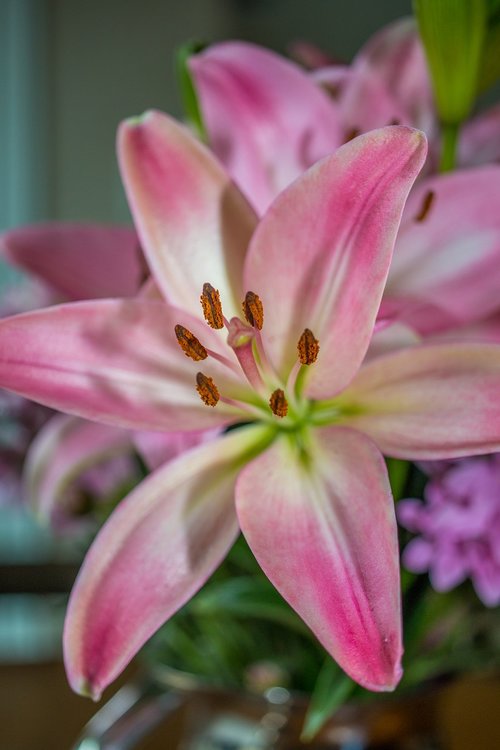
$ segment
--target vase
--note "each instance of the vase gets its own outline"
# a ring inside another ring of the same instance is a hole
[[[344,705],[329,721],[311,742],[302,742],[300,737],[307,706],[307,698],[291,694],[286,688],[274,687],[260,695],[208,685],[191,675],[163,668],[139,677],[119,690],[98,712],[85,728],[71,750],[308,750],[441,750],[449,750],[439,735],[436,690],[398,699],[379,696],[368,702]]]

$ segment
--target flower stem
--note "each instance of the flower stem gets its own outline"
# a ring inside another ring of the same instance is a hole
[[[442,124],[442,141],[441,158],[439,167],[439,171],[442,172],[452,171],[455,166],[457,150],[459,130],[459,124]]]

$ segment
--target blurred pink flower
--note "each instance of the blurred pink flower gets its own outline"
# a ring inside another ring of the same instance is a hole
[[[211,46],[190,58],[189,65],[197,91],[209,143],[259,214],[263,213],[278,193],[321,157],[336,150],[347,139],[358,133],[393,122],[420,127],[434,138],[434,150],[438,152],[437,127],[424,55],[413,21],[407,18],[380,31],[360,52],[351,66],[332,66],[313,75],[270,50],[245,42],[225,42]],[[420,176],[405,207],[379,317],[386,325],[398,322],[424,338],[446,337],[457,340],[500,341],[500,215],[497,198],[500,188],[500,166],[494,163],[498,155],[500,110],[490,110],[484,122],[476,120],[471,138],[467,125],[462,132],[462,146],[468,152],[467,168],[445,174]],[[317,80],[337,89],[335,95],[330,97]],[[399,330],[391,332],[390,350]],[[474,143],[482,156],[474,156]]]
[[[497,606],[500,602],[500,459],[499,454],[488,457],[474,457],[451,463],[438,462],[437,473],[433,472],[425,490],[425,502],[411,499],[401,501],[397,507],[398,520],[402,526],[419,535],[408,544],[403,554],[403,563],[410,570],[417,573],[428,571],[432,585],[438,591],[448,591],[470,577],[478,595],[487,606]]]

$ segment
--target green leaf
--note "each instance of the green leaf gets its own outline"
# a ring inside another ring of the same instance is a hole
[[[237,617],[252,618],[280,624],[295,632],[306,635],[310,632],[302,621],[276,591],[266,580],[258,579],[248,576],[241,576],[219,583],[215,583],[204,588],[191,603],[190,610],[197,617],[215,613],[219,616],[231,615]]]
[[[442,123],[446,126],[457,126],[469,116],[476,98],[483,47],[487,26],[488,7],[486,0],[414,0],[414,9],[425,50],[433,84],[438,112]]]
[[[331,658],[327,657],[319,674],[308,707],[301,736],[301,741],[310,742],[322,728],[331,715],[342,705],[355,689],[356,685]]]
[[[392,458],[387,458],[386,461],[390,482],[395,502],[401,499],[404,493],[408,477],[410,466],[409,462],[403,460]]]
[[[186,117],[189,123],[201,140],[207,141],[206,129],[204,125],[200,107],[198,97],[188,65],[188,61],[190,57],[203,49],[205,45],[198,42],[189,42],[179,48],[175,57],[175,63],[182,101]]]

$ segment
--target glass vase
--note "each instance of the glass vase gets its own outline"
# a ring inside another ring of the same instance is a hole
[[[434,691],[397,699],[380,696],[361,704],[347,704],[334,715],[311,742],[301,741],[301,733],[308,700],[279,687],[270,688],[264,695],[256,695],[237,690],[232,691],[207,685],[193,676],[167,669],[162,669],[137,679],[121,689],[102,707],[85,728],[72,750],[307,750],[449,750],[439,735]]]

